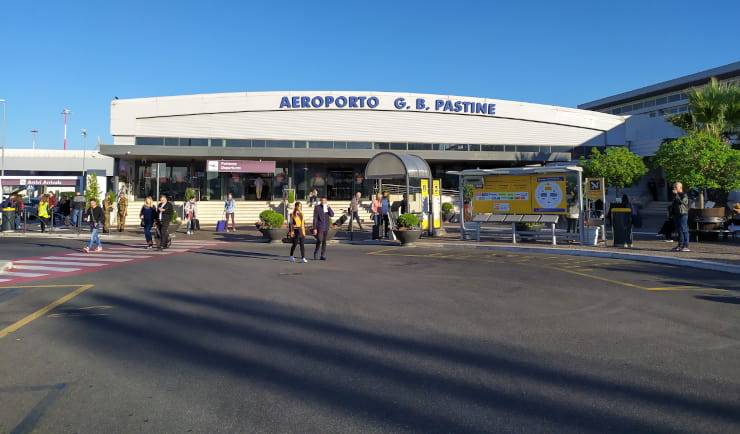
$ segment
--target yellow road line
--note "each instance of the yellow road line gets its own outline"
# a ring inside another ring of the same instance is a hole
[[[686,286],[660,287],[650,287],[645,289],[649,291],[662,291],[685,290],[699,290],[703,291],[707,290],[726,291],[730,290],[720,288],[706,287],[694,286],[688,285]]]
[[[399,249],[399,247],[390,247],[392,248],[388,248],[375,251],[367,253],[369,254],[367,255],[380,255],[384,253],[385,252],[394,251]]]
[[[590,278],[607,282],[628,287],[646,290],[649,288],[638,285],[616,280],[590,274],[568,269],[550,267],[546,267],[554,270]]]
[[[74,298],[85,291],[93,287],[95,285],[89,284],[80,286],[73,291],[60,298],[38,310],[28,315],[22,319],[0,330],[0,339],[18,330],[24,326],[44,315],[60,305],[61,305]],[[52,286],[44,286],[48,288]]]

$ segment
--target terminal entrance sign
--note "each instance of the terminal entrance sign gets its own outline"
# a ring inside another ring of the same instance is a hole
[[[275,173],[276,161],[270,161],[238,160],[207,160],[207,172],[221,172],[244,173]]]

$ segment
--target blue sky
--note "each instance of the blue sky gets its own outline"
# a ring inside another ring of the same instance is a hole
[[[0,4],[0,98],[8,101],[8,147],[31,147],[31,129],[38,128],[41,147],[61,149],[63,129],[61,110],[71,108],[70,147],[81,148],[80,128],[88,129],[90,149],[98,136],[109,143],[109,101],[115,96],[122,98],[213,92],[274,90],[366,90],[424,92],[509,99],[568,106],[740,60],[740,1],[716,1],[699,4],[695,1],[389,1],[259,2],[237,1],[39,1],[13,0]]]

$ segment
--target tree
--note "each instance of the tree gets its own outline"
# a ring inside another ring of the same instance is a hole
[[[600,152],[597,148],[593,148],[588,159],[581,157],[578,164],[584,168],[585,176],[590,177],[603,177],[607,185],[620,189],[633,185],[636,182],[647,172],[647,168],[641,158],[624,147],[608,147],[604,153]]]
[[[664,170],[668,179],[672,182],[681,182],[685,188],[694,188],[702,191],[700,198],[699,206],[703,207],[703,193],[707,189],[720,189],[726,191],[740,188],[740,151],[732,149],[728,143],[712,133],[704,131],[694,131],[683,137],[664,141],[656,153],[654,160],[656,164]]]
[[[708,85],[692,89],[687,92],[689,111],[669,118],[668,120],[678,127],[688,132],[697,131],[702,131],[718,137],[723,135],[728,136],[738,131],[740,120],[740,87],[733,84],[720,83],[713,77]]]
[[[99,202],[101,193],[98,183],[97,177],[95,174],[87,175],[87,188],[85,191],[84,195],[88,203],[93,199]]]

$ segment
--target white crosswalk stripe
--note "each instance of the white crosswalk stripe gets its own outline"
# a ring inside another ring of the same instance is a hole
[[[96,261],[98,257],[99,258],[106,258],[129,259],[135,259],[148,258],[151,256],[144,255],[140,255],[120,254],[99,252],[94,254],[80,253],[76,253],[65,255],[67,256],[84,257],[95,258]]]
[[[93,258],[88,254],[80,253],[82,254],[70,254],[65,257],[45,257],[42,259],[63,260],[68,260],[72,258],[78,260],[84,258],[89,258],[89,260],[97,262],[128,262],[134,259],[118,258],[104,258],[97,256]]]
[[[62,272],[68,272],[79,271],[81,268],[74,268],[53,266],[39,265],[14,264],[12,270],[30,270],[39,271]]]
[[[97,267],[99,266],[110,265],[105,263],[99,262],[82,262],[75,260],[77,258],[67,258],[70,260],[63,261],[41,260],[22,260],[14,261],[14,264],[46,265],[58,266],[85,267]]]
[[[7,277],[40,277],[46,275],[46,273],[39,273],[19,272],[9,271],[5,271],[1,273],[0,272],[0,276]]]
[[[0,279],[0,282],[7,282],[13,280],[11,279]]]

